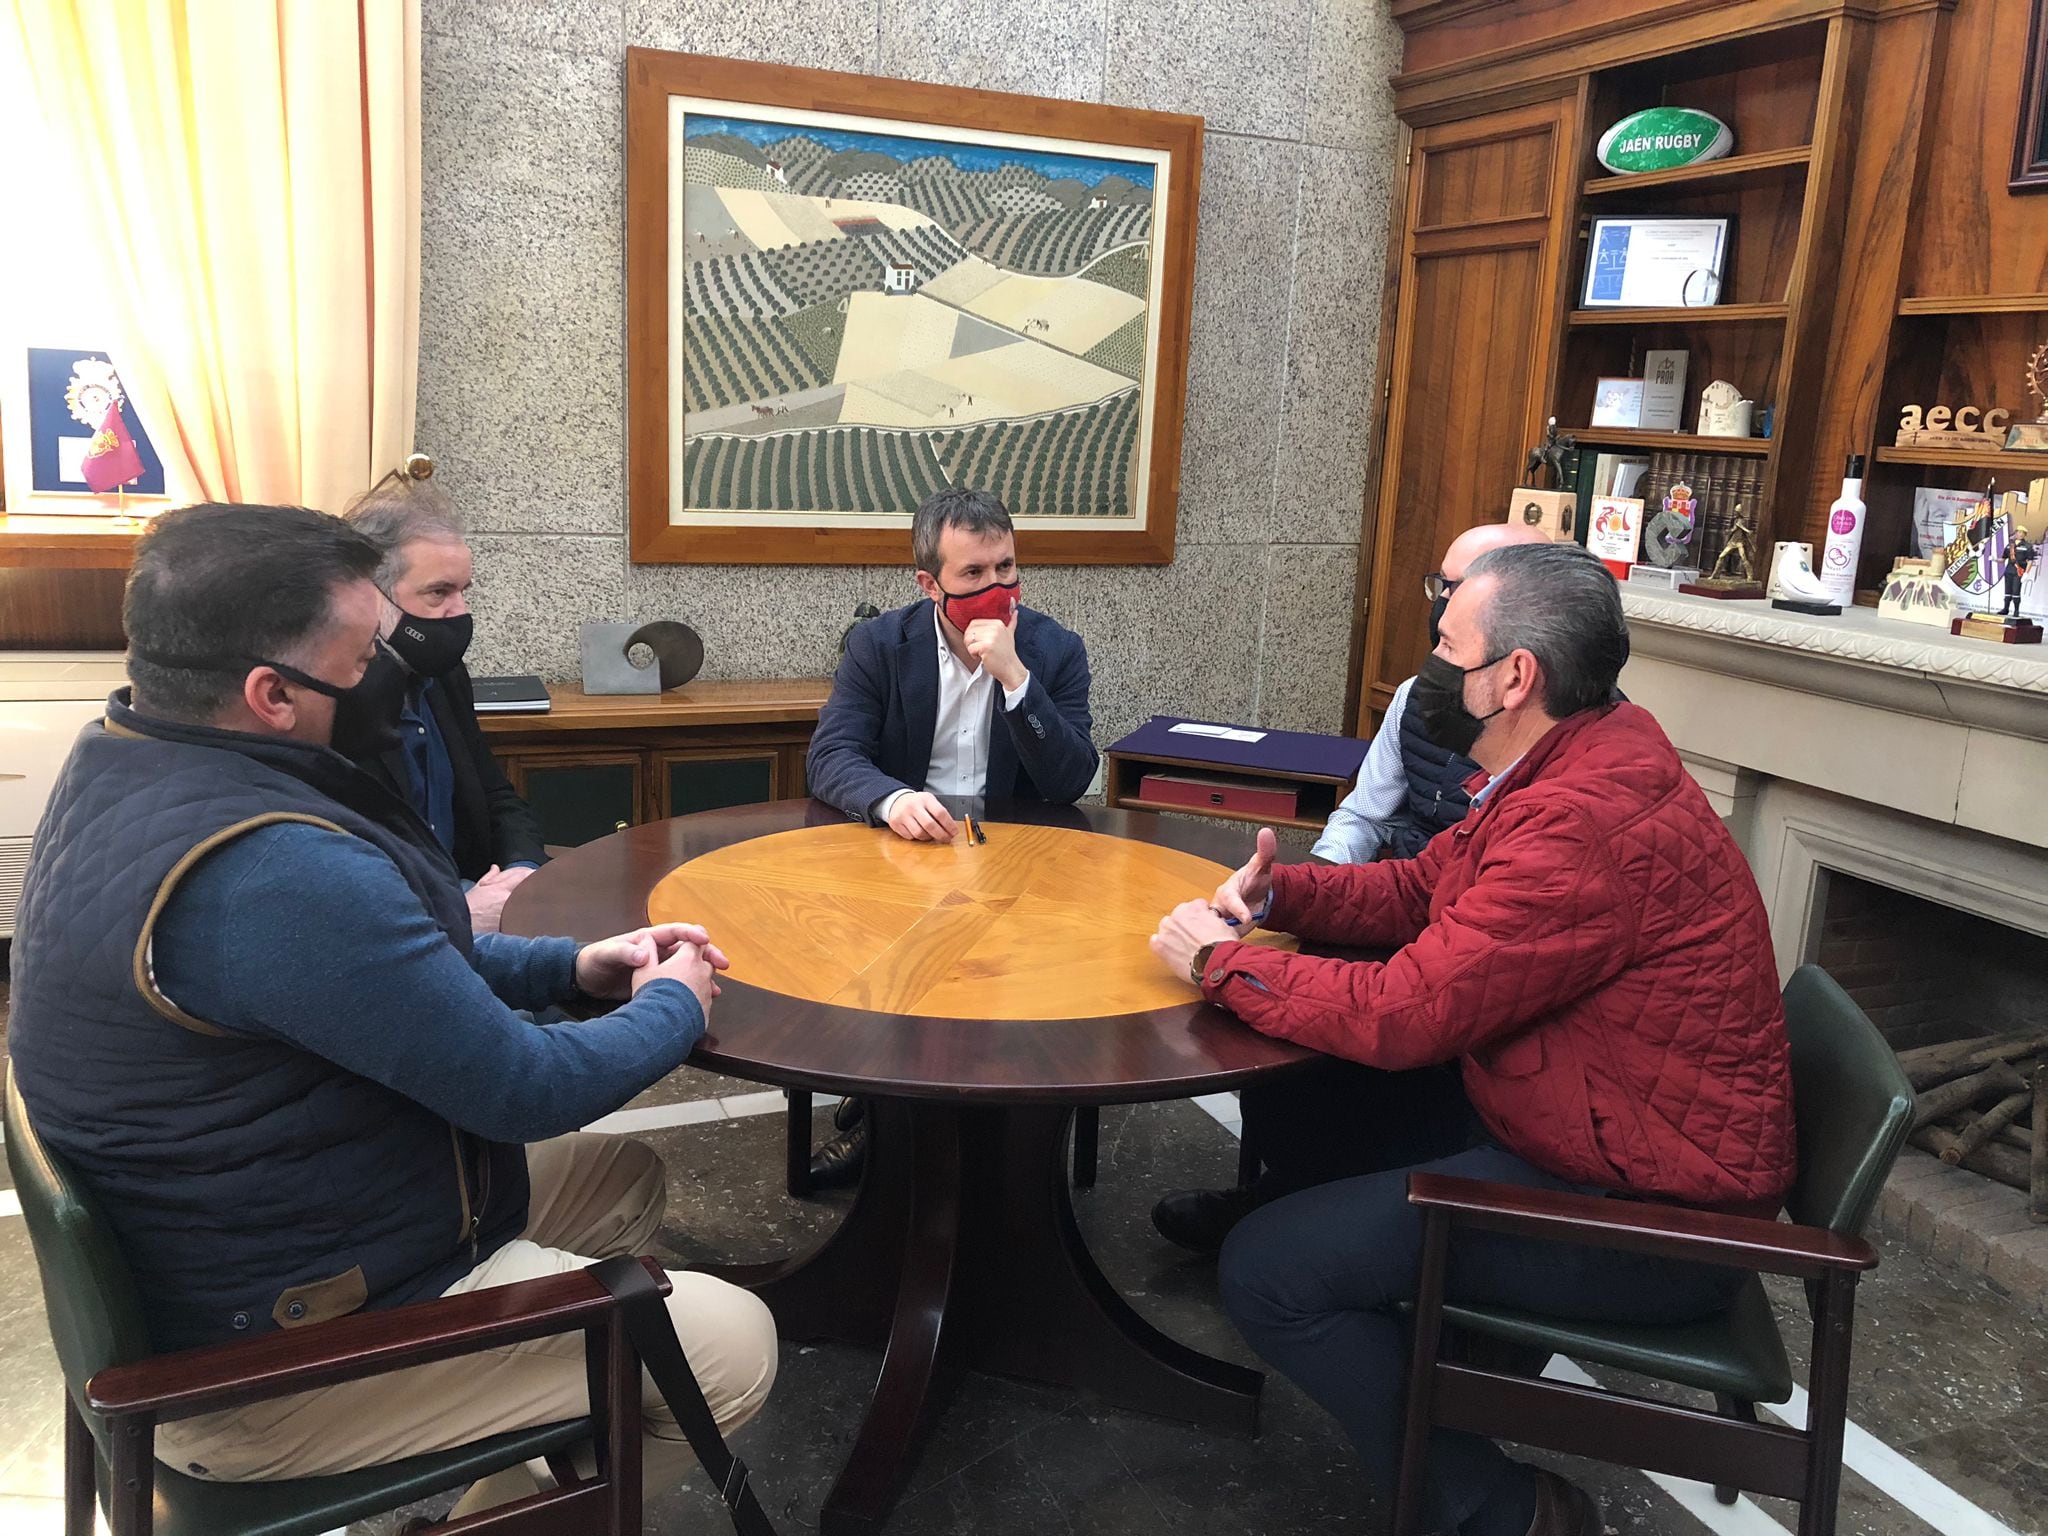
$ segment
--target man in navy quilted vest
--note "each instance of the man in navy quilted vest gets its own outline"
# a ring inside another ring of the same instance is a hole
[[[409,804],[329,748],[335,712],[360,682],[396,612],[372,583],[379,550],[340,520],[300,508],[204,505],[164,514],[139,541],[124,610],[131,683],[79,737],[38,831],[14,940],[10,1058],[32,1123],[102,1204],[134,1279],[156,1348],[184,1349],[565,1271],[649,1244],[664,1212],[664,1170],[648,1147],[622,1138],[575,1134],[676,1068],[702,1037],[724,959],[702,927],[670,923],[597,942],[473,935],[455,865]],[[574,1333],[161,1426],[158,1455],[193,1476],[254,1481],[342,1472],[583,1414],[587,1404],[583,1343]],[[751,1294],[700,1274],[676,1273],[669,1307],[688,1358],[722,1427],[744,1423],[764,1402],[777,1365],[773,1320]],[[650,1387],[643,1416],[648,1487],[679,1479],[690,1455],[677,1425]],[[533,1489],[516,1468],[465,1495],[465,1512]],[[588,1021],[535,1025],[515,1010],[617,1002]]]
[[[1240,1094],[1243,1134],[1265,1162],[1266,1172],[1256,1183],[1242,1188],[1173,1190],[1156,1202],[1152,1220],[1162,1236],[1195,1252],[1216,1253],[1236,1222],[1265,1201],[1352,1170],[1331,1167],[1331,1148],[1357,1148],[1358,1156],[1371,1157],[1356,1133],[1362,1105],[1380,1100],[1370,1069],[1332,1058],[1313,1070],[1245,1088]],[[1473,803],[1469,785],[1481,771],[1470,759],[1431,742],[1407,708],[1414,677],[1396,688],[1353,787],[1312,847],[1312,858],[1327,864],[1361,864],[1384,858],[1411,859],[1438,833],[1461,822]],[[1536,528],[1502,522],[1467,529],[1450,542],[1437,570],[1424,579],[1430,603],[1430,645],[1438,644],[1438,622],[1470,564],[1490,549],[1549,540]],[[1403,1114],[1421,1124],[1452,1110],[1452,1087],[1445,1073],[1418,1074]]]

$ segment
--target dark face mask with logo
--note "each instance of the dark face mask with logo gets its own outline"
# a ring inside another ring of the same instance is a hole
[[[386,643],[392,651],[413,673],[426,678],[438,677],[460,664],[473,637],[473,616],[467,613],[445,618],[425,618],[401,611],[396,624]]]
[[[1417,675],[1406,707],[1414,713],[1425,737],[1434,744],[1460,756],[1468,756],[1484,730],[1484,723],[1504,712],[1504,705],[1483,716],[1474,716],[1464,704],[1464,687],[1467,677],[1506,660],[1511,651],[1471,668],[1462,668],[1434,654],[1427,658]]]

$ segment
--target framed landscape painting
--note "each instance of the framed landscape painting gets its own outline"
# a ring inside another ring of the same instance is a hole
[[[934,490],[960,484],[994,492],[1017,520],[1021,558],[1036,563],[1168,563],[1173,552],[1202,127],[1193,117],[633,49],[627,56],[627,258],[630,502],[634,561],[721,563],[903,563],[913,509]]]

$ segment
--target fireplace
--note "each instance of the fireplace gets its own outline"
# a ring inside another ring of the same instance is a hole
[[[2048,653],[1967,642],[1856,610],[1825,619],[1623,588],[1633,647],[1621,687],[1655,715],[1746,852],[1764,900],[1781,977],[1807,962],[1821,963],[1866,1010],[1913,1078],[1925,1122],[1897,1166],[1878,1211],[1884,1230],[1983,1273],[2036,1306],[2048,1309],[2048,1228],[2030,1217],[2031,1085],[2048,1045],[2028,1032],[2048,1032]]]

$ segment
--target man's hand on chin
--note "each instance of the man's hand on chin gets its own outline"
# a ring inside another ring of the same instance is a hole
[[[1029,675],[1016,650],[1015,641],[1015,618],[1007,623],[992,618],[972,621],[963,633],[965,648],[1000,686],[1012,693],[1025,682]]]
[[[1192,900],[1173,908],[1161,921],[1158,930],[1150,941],[1150,946],[1175,976],[1191,979],[1191,967],[1196,953],[1205,945],[1237,940],[1239,933],[1221,918],[1206,901]]]

